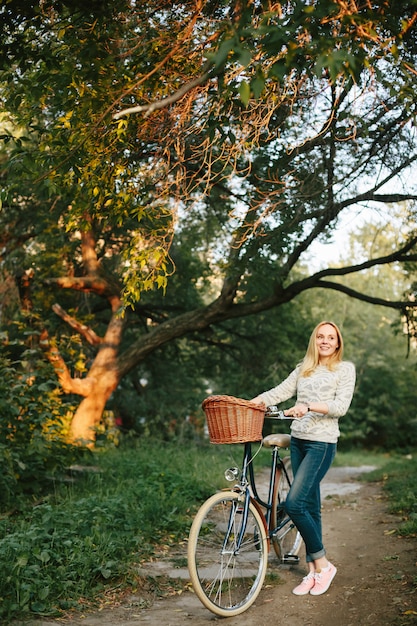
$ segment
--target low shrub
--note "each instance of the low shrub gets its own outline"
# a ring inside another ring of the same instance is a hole
[[[69,607],[76,606],[79,598],[93,598],[109,584],[115,582],[123,584],[132,579],[139,564],[152,556],[159,545],[169,545],[182,540],[187,535],[193,512],[204,499],[218,487],[224,465],[220,451],[208,446],[181,448],[171,444],[147,441],[127,448],[101,450],[87,455],[85,465],[78,468],[76,480],[69,474],[66,481],[56,481],[53,492],[42,500],[0,520],[0,560],[2,564],[2,575],[0,579],[0,622],[29,614],[55,616]]]
[[[24,365],[18,362],[12,364],[8,358],[0,355],[0,466],[2,470],[0,474],[0,512],[18,508],[29,496],[38,497],[50,491],[53,481],[65,472],[65,468],[85,454],[79,449],[66,443],[65,419],[69,408],[62,400],[54,382],[47,378],[48,371],[39,366],[36,376],[28,372]]]

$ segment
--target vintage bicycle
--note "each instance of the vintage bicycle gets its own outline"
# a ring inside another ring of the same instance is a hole
[[[228,468],[225,473],[226,479],[234,483],[231,488],[217,492],[206,500],[197,512],[190,530],[188,544],[188,568],[194,591],[204,606],[217,615],[225,617],[237,615],[245,611],[253,604],[261,590],[265,578],[271,543],[280,563],[298,564],[302,538],[292,521],[286,514],[283,506],[293,478],[289,456],[281,456],[280,450],[289,448],[291,438],[289,434],[272,434],[262,438],[262,429],[265,417],[273,419],[291,419],[276,407],[265,407],[252,402],[229,396],[211,396],[203,402],[210,439],[214,443],[239,443],[244,445],[243,458],[241,468]],[[255,442],[271,450],[271,461],[267,500],[260,496],[255,479],[253,446]]]

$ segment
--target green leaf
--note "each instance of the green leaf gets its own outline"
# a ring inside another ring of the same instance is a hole
[[[255,98],[259,98],[261,95],[264,89],[265,85],[265,80],[263,76],[258,74],[251,82],[250,86],[252,91]]]
[[[25,555],[20,555],[16,560],[16,567],[21,568],[27,567],[26,566],[28,562],[28,555],[24,554]]]
[[[243,80],[240,84],[239,89],[239,93],[241,102],[242,102],[246,107],[250,99],[250,86],[248,82]]]
[[[248,66],[251,62],[252,58],[252,55],[250,50],[242,47],[237,52],[236,50],[236,55],[239,61],[243,67],[244,67]]]
[[[223,67],[230,53],[233,49],[234,45],[234,39],[227,39],[222,41],[220,45],[215,54],[210,56],[213,61],[216,68]]]

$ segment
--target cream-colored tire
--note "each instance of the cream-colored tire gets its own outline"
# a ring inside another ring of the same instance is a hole
[[[193,589],[204,606],[215,614],[224,617],[230,617],[242,613],[252,605],[261,590],[266,574],[269,547],[263,518],[252,502],[249,506],[247,521],[244,525],[244,496],[232,491],[225,491],[213,495],[201,507],[197,513],[190,530],[188,545],[188,566]],[[240,548],[237,547],[241,533],[243,533]]]

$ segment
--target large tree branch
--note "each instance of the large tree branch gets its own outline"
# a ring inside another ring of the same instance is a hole
[[[417,195],[411,194],[404,194],[400,193],[390,194],[377,194],[372,191],[368,191],[360,195],[356,200],[358,202],[369,201],[388,204],[391,203],[398,203],[403,202],[409,200],[417,200]]]
[[[97,256],[96,247],[96,241],[91,222],[91,217],[86,213],[84,217],[87,227],[82,230],[81,235],[81,248],[83,267],[86,275],[78,277],[70,276],[64,276],[56,278],[45,279],[43,284],[50,285],[56,285],[63,289],[94,293],[107,299],[111,306],[113,312],[119,310],[121,303],[121,287],[116,281],[108,278],[102,270]],[[59,314],[60,312],[54,311]]]
[[[311,243],[317,239],[345,208],[365,201],[385,204],[388,203],[396,203],[410,200],[417,201],[417,195],[396,193],[394,194],[376,194],[373,189],[339,203],[330,206],[316,214],[319,218],[314,226],[308,234],[295,248],[289,255],[284,268],[284,273],[288,274],[298,261],[302,253],[307,250]],[[403,259],[397,258],[390,261],[382,261],[382,263],[391,262]],[[312,219],[310,215],[302,219]],[[417,159],[417,155],[412,159],[413,160]]]
[[[294,282],[284,290],[287,294],[286,301],[288,301],[306,289],[315,288],[319,286],[323,286],[323,278],[331,276],[343,276],[369,269],[378,265],[386,265],[397,262],[413,262],[417,261],[417,254],[408,254],[417,246],[417,237],[414,237],[393,253],[365,261],[356,265],[334,268],[327,268],[299,281]],[[277,293],[281,293],[282,289],[279,279],[276,288]],[[395,308],[402,308],[399,305]]]
[[[96,248],[96,242],[91,226],[85,230],[81,232],[81,250],[82,254],[83,264],[86,274],[95,276],[99,271],[99,262],[97,257]],[[88,215],[84,217],[88,222],[92,222]]]
[[[192,332],[198,332],[216,323],[259,313],[291,301],[300,293],[309,289],[321,287],[340,291],[351,297],[373,304],[389,307],[402,311],[408,308],[417,307],[417,302],[409,301],[391,301],[372,297],[341,285],[320,279],[316,276],[291,285],[287,288],[279,290],[270,297],[257,301],[226,306],[223,300],[218,299],[210,306],[180,315],[159,325],[143,336],[119,356],[117,368],[120,377],[125,375],[157,348],[168,342]]]
[[[145,112],[145,117],[149,116],[151,112],[165,107],[179,100],[193,88],[207,81],[209,77],[209,73],[206,70],[202,75],[190,81],[185,85],[176,91],[173,95],[158,101],[145,105],[140,105],[128,108],[118,112],[113,115],[113,119],[118,119],[129,114],[141,112]],[[172,48],[168,53],[146,76],[141,78],[138,82],[120,97],[117,102],[130,93],[142,83],[164,67],[169,59],[173,57],[181,48],[183,44],[189,37],[192,32],[196,22],[199,19],[203,5],[203,0],[197,0],[195,10],[192,18],[187,26],[184,30],[181,37],[177,41],[177,45]]]
[[[397,262],[412,262],[417,261],[417,254],[409,254],[410,251],[417,246],[417,236],[411,239],[400,248],[393,253],[365,261],[359,264],[340,268],[329,268],[320,271],[310,277],[312,279],[321,278],[325,276],[329,276],[346,275],[352,273],[356,273],[366,269],[380,265],[385,265]]]
[[[143,112],[145,113],[144,117],[148,116],[153,112],[176,102],[193,89],[198,86],[206,82],[210,78],[210,74],[207,72],[188,82],[171,95],[158,101],[153,102],[145,105],[139,105],[125,109],[113,115],[113,119],[117,120],[126,115]]]
[[[50,278],[43,281],[45,285],[55,285],[63,289],[94,293],[99,296],[106,298],[111,305],[112,311],[117,311],[121,304],[120,295],[120,291],[117,285],[114,285],[104,278],[100,276],[95,275],[93,276],[86,276],[78,277],[66,276],[55,278]]]
[[[315,287],[330,289],[344,293],[353,298],[372,304],[391,308],[402,311],[407,308],[417,308],[417,302],[413,301],[392,301],[381,298],[371,296],[350,288],[342,284],[319,280]]]
[[[71,327],[75,330],[82,336],[86,339],[86,341],[92,345],[99,345],[102,343],[102,339],[89,327],[81,323],[67,313],[59,304],[55,303],[52,307],[52,310]]]
[[[387,197],[395,198],[397,196],[401,199],[396,201],[403,201],[409,199],[416,199],[416,196],[412,194],[387,194],[379,195],[375,192],[390,182],[399,174],[404,171],[414,163],[417,161],[417,153],[416,153],[400,162],[400,164],[395,168],[391,169],[388,175],[377,183],[372,189],[346,200],[342,201],[341,205],[343,209],[354,204],[366,201],[370,201],[385,202],[380,198]],[[394,202],[397,200],[390,200]]]
[[[153,328],[119,356],[117,370],[122,377],[156,348],[170,341],[183,336],[191,332],[198,332],[215,323],[258,313],[289,302],[302,292],[315,288],[326,288],[340,291],[351,297],[373,304],[389,307],[402,311],[408,308],[417,307],[417,301],[391,301],[373,297],[354,290],[337,283],[322,279],[327,276],[341,276],[361,271],[377,265],[389,264],[394,262],[417,261],[417,254],[408,254],[417,245],[417,236],[394,253],[366,261],[357,265],[338,268],[328,268],[304,279],[296,281],[284,288],[281,284],[277,283],[274,293],[264,299],[247,303],[243,302],[235,304],[221,296],[210,305],[177,316],[164,322]]]
[[[85,397],[89,396],[97,381],[93,377],[81,378],[73,378],[64,360],[55,344],[49,340],[48,332],[44,330],[40,338],[40,345],[45,352],[48,359],[53,367],[59,382],[62,388],[65,393],[71,393]]]
[[[359,264],[340,268],[328,268],[284,287],[278,281],[274,293],[264,299],[247,303],[243,302],[233,304],[229,297],[225,297],[225,290],[229,295],[236,292],[236,276],[231,276],[225,280],[222,293],[211,305],[182,314],[166,321],[153,328],[119,356],[117,368],[121,377],[134,367],[156,348],[168,342],[192,332],[198,332],[216,323],[227,320],[255,314],[289,302],[302,292],[315,288],[325,288],[337,290],[357,299],[371,303],[394,308],[401,311],[409,307],[417,307],[417,302],[409,301],[390,301],[379,298],[375,298],[335,283],[323,279],[329,276],[341,276],[362,271],[378,265],[382,265],[397,262],[412,262],[417,261],[417,254],[410,254],[411,250],[417,245],[417,237],[414,237],[399,249],[391,254],[369,260]]]

